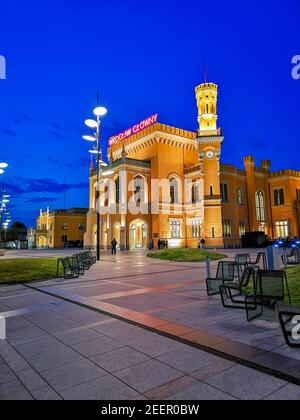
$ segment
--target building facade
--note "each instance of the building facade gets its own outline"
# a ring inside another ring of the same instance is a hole
[[[263,232],[273,239],[300,235],[300,172],[293,170],[272,172],[270,160],[263,160],[257,167],[254,158],[250,156],[245,157],[243,171],[231,165],[221,163],[222,147],[224,140],[221,129],[217,125],[218,85],[211,83],[204,83],[196,88],[199,128],[196,133],[160,124],[153,117],[110,140],[108,155],[110,162],[110,169],[115,173],[101,182],[100,204],[96,202],[97,192],[97,178],[95,170],[91,169],[90,184],[90,208],[87,218],[87,230],[85,236],[85,246],[92,247],[96,245],[97,223],[96,225],[97,208],[101,210],[101,243],[104,248],[109,247],[112,239],[116,238],[122,250],[147,248],[150,241],[156,246],[159,239],[167,239],[170,247],[197,247],[201,239],[205,239],[207,247],[216,248],[241,245],[241,237],[247,232]],[[130,205],[134,202],[138,209],[130,212]]]
[[[40,215],[37,219],[36,224],[36,229],[30,229],[28,232],[28,241],[29,247],[46,248],[64,248],[69,242],[79,246],[83,244],[84,236],[86,230],[87,216],[88,209],[76,208],[67,210],[56,210],[51,212],[49,208],[45,211],[40,210]]]

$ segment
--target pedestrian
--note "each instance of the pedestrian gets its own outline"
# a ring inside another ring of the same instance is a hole
[[[170,248],[169,247],[169,244],[167,238],[166,240],[166,249]]]
[[[117,253],[117,247],[118,243],[116,239],[114,238],[112,242],[111,241],[112,251],[112,255],[116,255]]]
[[[206,241],[203,239],[201,241],[202,250],[206,249],[205,248]]]
[[[151,239],[149,243],[149,249],[151,252],[154,248],[154,243],[152,239]]]
[[[158,243],[158,249],[161,250],[161,241],[159,238]]]

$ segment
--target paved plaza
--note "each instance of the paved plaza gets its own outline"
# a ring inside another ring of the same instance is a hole
[[[0,311],[7,314],[7,341],[0,340],[0,399],[131,400],[139,399],[162,400],[207,400],[300,399],[299,373],[300,351],[287,348],[277,323],[262,321],[248,324],[244,312],[223,309],[218,298],[208,298],[205,289],[205,264],[172,263],[147,259],[144,252],[118,254],[116,258],[107,253],[103,253],[103,261],[92,268],[83,278],[71,280],[54,280],[24,285],[0,287]],[[54,255],[54,251],[31,251],[29,257]],[[21,251],[21,255],[10,251],[8,257],[29,256],[29,251]],[[233,250],[227,255],[232,258]]]

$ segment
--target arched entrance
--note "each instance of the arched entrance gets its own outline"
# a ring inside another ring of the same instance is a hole
[[[43,236],[39,236],[38,239],[37,243],[37,247],[43,249],[43,248],[47,248],[48,244],[47,237]]]
[[[142,249],[146,249],[148,246],[148,225],[145,221],[138,219],[137,219],[130,224],[129,231],[129,239],[130,249],[133,250]]]
[[[113,226],[113,235],[112,239],[114,239],[115,238],[118,244],[118,247],[120,247],[121,241],[121,224],[119,222],[115,222]]]

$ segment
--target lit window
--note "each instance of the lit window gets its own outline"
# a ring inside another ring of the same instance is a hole
[[[285,238],[289,237],[289,222],[287,221],[281,221],[279,222],[275,222],[276,233],[276,237],[279,238]]]
[[[223,222],[223,237],[231,237],[232,233],[231,222],[232,221],[228,219],[224,219]]]
[[[246,233],[246,225],[244,221],[240,221],[239,224],[239,236],[241,237],[245,235]]]
[[[194,221],[192,224],[192,237],[195,238],[201,238],[201,225],[200,221]]]
[[[181,222],[179,221],[174,221],[170,222],[170,233],[171,239],[179,239],[181,236]]]
[[[85,231],[85,224],[79,224],[79,231]]]
[[[263,192],[260,190],[256,192],[255,197],[256,209],[257,221],[260,222],[264,222],[266,221],[265,206],[265,201]]]
[[[237,193],[237,200],[239,205],[242,206],[243,204],[243,193],[241,188],[238,188]]]

